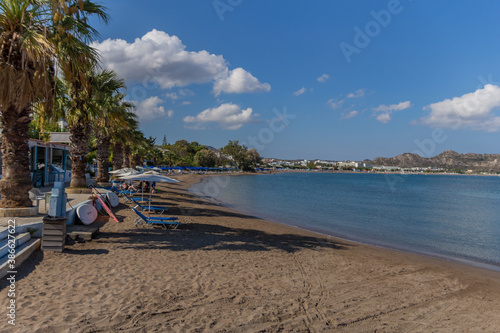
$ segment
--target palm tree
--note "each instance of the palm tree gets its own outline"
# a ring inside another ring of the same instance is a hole
[[[99,129],[96,133],[98,146],[97,160],[99,176],[97,180],[99,182],[107,182],[109,179],[109,159],[113,128],[117,127],[128,128],[127,119],[129,117],[135,117],[135,114],[128,111],[127,110],[134,107],[133,103],[121,102],[108,114],[109,118],[100,118],[102,119],[106,119],[106,127],[99,127]],[[106,128],[106,130],[102,129]]]
[[[97,51],[87,44],[99,35],[88,23],[89,17],[94,15],[106,23],[109,18],[104,7],[89,0],[51,0],[53,17],[53,39],[55,44],[59,67],[66,82],[66,94],[68,102],[65,106],[66,118],[70,135],[70,140],[72,167],[71,187],[86,187],[85,173],[86,169],[86,158],[91,130],[91,120],[96,118],[96,114],[99,110],[91,106],[89,102],[92,97],[92,83],[95,78],[93,74],[96,66],[97,58]]]
[[[118,127],[114,128],[111,134],[112,135],[111,142],[113,154],[112,163],[113,169],[116,170],[124,167],[124,145],[128,142],[131,132],[135,132],[138,128],[138,122],[136,116],[133,112],[127,112],[125,119],[126,126],[122,127]]]
[[[113,131],[117,128],[123,129],[128,127],[128,117],[136,117],[129,110],[135,106],[131,103],[123,101],[125,95],[117,91],[125,86],[123,81],[118,79],[115,72],[105,70],[97,76],[93,86],[95,90],[94,98],[97,106],[101,107],[101,112],[98,118],[93,121],[93,128],[97,141],[97,146],[98,182],[107,182],[109,179],[108,167],[109,168],[109,153]]]
[[[113,154],[112,157],[112,166],[113,170],[117,170],[121,168],[122,168],[123,158],[123,144],[121,140],[116,137],[118,136],[114,136],[112,139],[111,145]]]
[[[123,156],[124,160],[123,161],[124,167],[136,166],[142,164],[142,160],[141,160],[145,153],[145,144],[146,140],[143,134],[140,130],[136,129],[129,133],[127,140],[124,144],[124,152]]]
[[[48,18],[47,6],[44,1],[22,0],[1,0],[0,5],[0,104],[2,135],[1,149],[3,162],[2,167],[2,178],[0,182],[0,193],[2,197],[0,207],[27,207],[32,205],[28,192],[32,187],[29,166],[29,153],[28,140],[29,126],[34,103],[38,101],[50,105],[52,101],[53,87],[52,83],[54,58],[54,49],[47,32]]]

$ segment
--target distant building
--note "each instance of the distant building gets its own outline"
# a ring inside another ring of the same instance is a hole
[[[343,162],[337,162],[337,166],[340,168],[344,167],[353,168],[370,168],[372,167],[370,164],[361,162],[349,161],[345,161]]]

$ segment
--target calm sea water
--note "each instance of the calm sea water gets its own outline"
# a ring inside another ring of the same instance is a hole
[[[283,223],[360,242],[423,254],[427,254],[486,267],[500,271],[500,177],[429,175],[338,174],[328,173],[282,173],[278,174],[247,176],[226,176],[209,178],[191,188],[192,192],[207,196],[241,212]]]

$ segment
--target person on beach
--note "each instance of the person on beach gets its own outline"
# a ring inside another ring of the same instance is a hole
[[[149,182],[147,181],[142,181],[142,179],[139,183],[139,184],[138,188],[145,192],[148,192],[149,188]]]
[[[137,188],[135,188],[133,184],[129,184],[125,182],[120,186],[125,190],[134,191],[138,191]]]

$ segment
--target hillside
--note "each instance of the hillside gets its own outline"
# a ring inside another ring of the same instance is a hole
[[[479,171],[489,171],[500,172],[500,154],[477,154],[473,153],[461,154],[454,151],[448,150],[436,156],[428,158],[422,157],[417,154],[411,153],[405,153],[392,158],[388,158],[380,157],[376,158],[372,161],[365,161],[373,165],[380,165],[406,167],[430,167],[450,169],[470,170]]]

